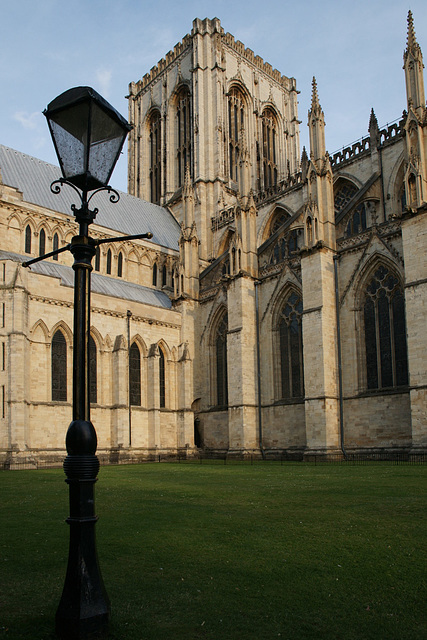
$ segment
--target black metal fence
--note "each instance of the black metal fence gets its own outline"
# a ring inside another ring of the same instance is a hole
[[[291,453],[270,454],[262,457],[259,452],[249,453],[242,455],[233,455],[218,453],[201,452],[195,455],[186,455],[182,454],[172,455],[168,453],[158,453],[142,458],[133,458],[126,456],[113,458],[109,455],[102,454],[98,456],[102,466],[131,464],[168,463],[211,465],[283,465],[291,463],[314,465],[326,465],[330,464],[349,465],[369,465],[375,463],[398,465],[420,465],[427,464],[427,453],[389,453],[385,452],[367,453],[350,453],[345,456],[340,454],[317,455],[308,453],[304,455]],[[0,464],[0,470],[22,470],[56,468],[62,468],[62,461],[46,461],[33,459],[25,461],[7,461]]]

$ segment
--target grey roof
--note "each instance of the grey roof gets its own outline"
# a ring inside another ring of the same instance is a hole
[[[99,207],[99,212],[95,221],[98,225],[129,235],[133,235],[149,232],[153,233],[152,242],[167,248],[178,250],[178,243],[180,232],[180,226],[171,213],[166,209],[119,191],[120,201],[116,204],[111,203],[106,193],[95,195],[92,201],[93,207]],[[73,203],[78,204],[78,199],[72,188],[64,186],[58,195],[53,194],[50,189],[51,183],[61,177],[60,168],[4,146],[0,144],[0,170],[2,178],[4,184],[16,188],[23,193],[24,200],[51,210],[61,212],[67,215],[73,215],[70,208]]]
[[[132,283],[91,272],[91,292],[96,293],[103,294],[121,299],[138,302],[158,307],[170,309],[172,305],[171,301],[166,294],[160,291]],[[63,286],[74,287],[74,273],[73,268],[53,262],[43,261],[34,264],[29,267],[33,272],[40,274],[58,278]],[[17,262],[23,262],[28,259],[28,256],[24,256],[14,253],[0,250],[0,260],[11,260]]]

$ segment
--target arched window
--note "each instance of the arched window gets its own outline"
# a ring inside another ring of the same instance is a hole
[[[239,150],[240,133],[242,128],[244,128],[244,122],[245,114],[244,107],[245,103],[241,91],[235,87],[231,89],[228,99],[229,139],[229,176],[234,182],[238,182],[238,176],[239,174],[238,167],[240,148]]]
[[[303,308],[301,296],[293,291],[286,300],[281,311],[278,324],[280,347],[281,396],[284,399],[303,397],[304,393],[303,358],[302,331],[302,312]]]
[[[130,404],[134,406],[141,406],[141,359],[139,347],[136,343],[133,343],[129,351],[129,388]]]
[[[107,259],[106,270],[107,274],[111,274],[112,264],[112,256],[111,249],[108,249],[107,255]]]
[[[67,346],[65,338],[62,332],[58,329],[53,336],[51,346],[51,385],[52,401],[67,401]]]
[[[262,144],[263,162],[264,188],[266,189],[277,184],[277,164],[276,160],[277,128],[277,122],[276,117],[272,109],[268,108],[264,110],[262,117]]]
[[[164,408],[166,406],[165,403],[165,359],[163,351],[159,346],[159,380],[160,408]]]
[[[336,216],[343,210],[353,197],[357,193],[358,189],[354,184],[348,181],[344,181],[340,180],[337,186],[334,197],[334,202],[335,214]]]
[[[180,90],[177,99],[177,163],[178,187],[182,187],[184,183],[186,167],[188,166],[191,173],[191,100],[189,91],[186,87]]]
[[[59,238],[57,233],[55,233],[53,237],[53,251],[57,251],[59,247]],[[58,261],[58,255],[54,255],[53,258],[53,260]]]
[[[162,272],[162,286],[166,286],[167,282],[167,270],[166,265],[163,265]]]
[[[89,373],[90,375],[89,380],[90,384],[89,389],[89,397],[90,403],[97,403],[97,354],[96,345],[94,340],[92,336],[89,336]]]
[[[32,236],[31,227],[27,224],[25,231],[25,253],[31,254],[31,242]]]
[[[157,286],[157,275],[158,267],[157,269],[157,265],[156,261],[153,265],[152,276],[152,282],[153,286]]]
[[[385,266],[381,265],[375,272],[366,288],[363,308],[366,358],[366,376],[368,389],[376,389],[406,385],[408,384],[408,374],[405,311],[405,306],[402,285],[394,274]]]
[[[121,252],[119,252],[118,256],[117,273],[118,277],[122,277],[123,265],[123,256]]]
[[[149,136],[150,142],[150,198],[151,202],[158,204],[160,203],[161,190],[161,117],[160,112],[156,110],[153,113],[150,119],[150,132]]]
[[[227,363],[227,343],[228,321],[228,315],[224,314],[219,324],[216,332],[215,341],[216,369],[216,379],[217,401],[217,406],[226,406],[228,403],[228,386]]]
[[[96,246],[95,261],[95,271],[100,271],[100,249],[99,245]]]
[[[45,254],[46,236],[44,229],[43,228],[40,230],[39,239],[39,256],[41,256]]]
[[[351,215],[346,228],[345,236],[348,237],[352,236],[362,232],[367,229],[367,203],[363,202],[357,206]]]

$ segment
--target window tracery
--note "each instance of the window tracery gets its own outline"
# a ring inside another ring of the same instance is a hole
[[[242,93],[237,87],[233,87],[229,93],[228,102],[229,138],[229,176],[231,180],[237,183],[239,174],[238,166],[240,151],[240,131],[244,128],[245,112],[245,101]]]
[[[262,117],[262,144],[263,162],[264,188],[266,189],[277,184],[277,176],[278,174],[276,156],[277,132],[277,119],[271,107],[264,110]]]
[[[366,363],[366,380],[368,389],[378,389],[406,385],[408,384],[408,371],[406,333],[405,314],[405,306],[402,286],[397,277],[385,266],[380,265],[366,286],[363,308]]]
[[[150,149],[150,201],[156,204],[160,204],[161,188],[161,117],[160,112],[156,110],[151,116],[149,125],[150,129],[149,137]]]
[[[177,110],[176,114],[177,130],[177,163],[178,187],[182,187],[184,183],[186,167],[188,166],[191,174],[192,164],[191,129],[191,99],[189,90],[186,87],[180,90],[177,99]]]
[[[354,196],[359,189],[352,183],[348,181],[342,182],[340,180],[340,185],[337,190],[334,196],[334,200],[335,216],[338,216],[340,212],[344,210],[347,205]]]
[[[228,314],[225,312],[216,330],[215,341],[216,371],[216,401],[218,406],[226,406],[228,403],[228,386],[227,363],[227,344],[228,322]]]
[[[292,291],[285,301],[280,314],[278,323],[280,350],[280,365],[281,381],[280,390],[282,399],[286,399],[303,397],[304,393],[303,355],[302,332],[302,314],[303,308],[301,296],[294,291]]]

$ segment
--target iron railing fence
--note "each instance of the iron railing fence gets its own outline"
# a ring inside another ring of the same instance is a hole
[[[156,453],[144,458],[113,458],[109,455],[103,454],[98,455],[101,466],[132,464],[163,463],[193,464],[206,465],[282,465],[290,463],[317,465],[339,464],[344,465],[367,465],[375,463],[380,463],[398,465],[422,465],[427,464],[427,453],[388,453],[384,452],[368,453],[350,453],[345,457],[340,454],[318,455],[308,453],[304,456],[293,453],[283,453],[265,456],[264,458],[257,452],[240,455],[220,453],[201,452],[190,456],[182,454],[175,455],[163,453]],[[24,470],[58,468],[62,468],[62,461],[46,461],[34,459],[25,461],[7,461],[0,464],[0,470]]]

